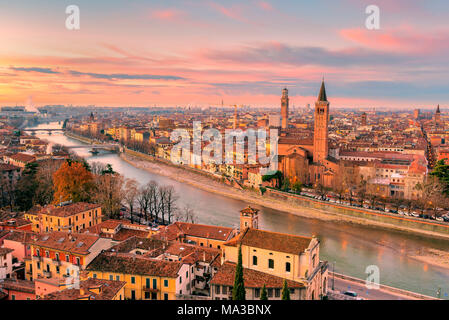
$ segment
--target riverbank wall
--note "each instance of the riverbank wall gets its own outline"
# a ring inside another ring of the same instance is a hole
[[[72,132],[65,131],[64,134],[66,136],[73,139],[83,142],[87,144],[91,144],[98,143],[98,142],[92,139],[79,135],[76,134]]]
[[[432,221],[411,217],[405,217],[395,214],[386,213],[372,210],[346,206],[310,198],[267,188],[266,195],[274,198],[286,200],[292,200],[297,204],[301,206],[321,210],[325,210],[332,213],[345,215],[393,225],[402,229],[415,230],[419,232],[423,231],[427,231],[449,237],[449,224],[442,222]]]
[[[390,294],[399,295],[410,298],[420,300],[440,300],[440,299],[433,297],[397,288],[381,284],[380,283],[378,291],[379,290],[390,293]],[[344,280],[352,282],[360,285],[365,285],[366,281],[361,279],[341,274],[329,272],[329,279],[331,279],[334,274],[335,278]]]

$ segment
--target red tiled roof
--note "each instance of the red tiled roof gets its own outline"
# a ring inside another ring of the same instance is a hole
[[[41,300],[109,300],[113,299],[117,294],[126,284],[126,282],[122,281],[105,280],[101,279],[95,279],[91,278],[80,282],[80,288],[77,289],[73,288],[66,289],[61,291],[53,292],[44,296]],[[99,293],[95,292],[99,289]]]
[[[140,256],[109,252],[104,252],[96,257],[88,266],[85,270],[93,271],[112,272],[117,273],[142,275],[177,278],[181,263],[179,262],[160,260],[153,259]]]
[[[284,282],[284,278],[283,278],[266,273],[246,268],[243,268],[244,287],[249,288],[262,288],[264,285],[268,288],[282,288]],[[219,269],[213,277],[210,282],[211,284],[216,285],[233,286],[234,284],[236,265],[235,263],[225,262]],[[290,280],[287,280],[287,286],[290,288],[301,288],[305,287],[303,283]]]
[[[11,290],[21,292],[30,293],[34,294],[35,292],[35,285],[34,281],[30,281],[18,279],[14,279],[8,278],[10,279],[4,279],[2,283],[0,283],[0,285],[3,289],[7,290]]]
[[[41,234],[37,236],[32,240],[31,240],[30,244],[47,248],[86,255],[90,253],[89,250],[96,241],[98,241],[99,237],[95,235],[82,234],[78,233],[71,233],[56,231],[52,231],[54,232]]]
[[[44,207],[38,212],[40,213],[60,217],[66,217],[101,207],[101,205],[97,204],[88,203],[82,202],[70,204],[64,206],[50,205]]]
[[[250,228],[246,228],[243,232],[224,244],[228,246],[237,246],[241,244],[246,246],[255,247],[268,250],[293,254],[297,255],[305,251],[309,246],[312,239],[313,238],[280,233],[256,229]]]
[[[167,240],[175,240],[178,236],[182,234],[188,236],[217,240],[226,241],[230,236],[234,229],[233,228],[208,225],[197,224],[182,222],[176,222],[171,225],[167,226],[164,230],[161,231],[160,237],[167,237]]]

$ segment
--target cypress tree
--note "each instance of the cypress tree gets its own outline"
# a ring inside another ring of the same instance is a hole
[[[290,300],[290,293],[289,289],[287,285],[287,281],[284,279],[283,287],[282,292],[282,300]]]
[[[241,246],[240,244],[238,251],[238,262],[236,267],[235,278],[234,284],[232,292],[232,300],[245,300],[246,293],[245,291],[243,275],[242,257]]]
[[[265,284],[264,285],[261,292],[260,299],[261,300],[268,300],[267,291]]]

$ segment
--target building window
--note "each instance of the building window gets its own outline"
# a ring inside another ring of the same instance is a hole
[[[274,269],[274,260],[273,259],[269,259],[268,262],[268,268],[273,269]]]
[[[253,265],[255,265],[256,267],[257,263],[257,256],[253,256]]]
[[[290,272],[291,270],[291,266],[290,262],[286,262],[286,272]]]
[[[215,287],[215,294],[220,294],[220,287],[221,286],[217,285]]]
[[[131,290],[131,299],[134,300],[136,299],[135,292],[135,290]]]
[[[260,288],[255,288],[255,297],[258,298],[260,297]]]
[[[49,251],[45,251],[45,254],[48,259],[50,256]]]
[[[268,297],[273,297],[273,290],[274,289],[270,288],[268,290]]]
[[[135,284],[135,277],[131,277],[131,283],[134,284]],[[148,280],[148,279],[147,278],[147,280]]]
[[[55,256],[56,261],[59,261],[60,260],[59,253],[56,253]]]
[[[164,280],[164,287],[168,287],[168,280]]]
[[[168,300],[168,294],[166,293],[164,293],[164,300]]]
[[[113,275],[110,275],[109,277],[109,281],[110,279],[112,282],[113,278]]]
[[[155,279],[153,279],[153,289],[157,289],[157,280]]]
[[[69,255],[66,255],[65,258],[66,258],[66,262],[70,262],[70,258]]]
[[[225,286],[222,287],[222,292],[223,294],[227,294],[227,287]]]
[[[116,281],[120,281],[120,276],[116,276]]]
[[[150,293],[149,292],[145,292],[144,294],[144,298],[146,299],[150,299]]]
[[[280,289],[278,288],[276,289],[275,290],[275,297],[280,297]]]
[[[97,274],[94,273],[93,276],[94,280],[95,279],[97,278]]]

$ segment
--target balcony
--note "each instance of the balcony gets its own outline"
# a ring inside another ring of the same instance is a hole
[[[61,266],[61,260],[57,259],[55,259],[54,261],[53,259],[53,263],[57,266]]]
[[[44,277],[49,278],[51,278],[52,275],[50,271],[43,271],[43,273]]]
[[[32,256],[32,260],[35,261],[42,262],[42,257],[40,256]]]
[[[148,288],[145,284],[142,288],[143,291],[146,292],[158,292],[159,290],[160,289],[156,289],[149,287]]]

